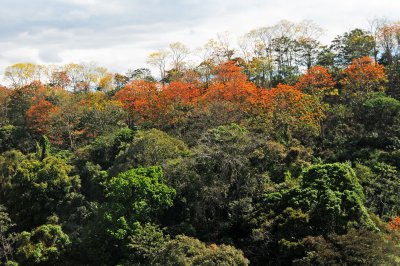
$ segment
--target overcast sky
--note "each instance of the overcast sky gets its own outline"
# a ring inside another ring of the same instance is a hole
[[[2,74],[6,66],[19,62],[29,62],[45,64],[60,64],[74,62],[94,62],[114,72],[120,72],[141,67],[148,67],[145,62],[146,57],[150,52],[166,47],[169,43],[177,41],[184,43],[192,49],[201,46],[220,32],[231,31],[239,36],[257,27],[270,26],[283,19],[298,22],[305,19],[312,20],[326,30],[325,40],[330,40],[335,36],[356,27],[368,28],[368,19],[384,17],[395,20],[400,19],[400,0],[300,0],[168,0],[0,0],[0,73]]]

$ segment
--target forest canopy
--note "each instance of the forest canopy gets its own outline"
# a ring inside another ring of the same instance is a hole
[[[30,63],[16,63],[3,70],[7,86],[0,86],[0,265],[396,265],[400,262],[400,23],[376,19],[369,29],[352,29],[336,37],[327,46],[318,41],[323,30],[310,20],[297,23],[284,20],[274,25],[254,29],[243,35],[236,46],[225,32],[194,51],[178,41],[147,56],[148,67],[158,70],[155,75],[146,67],[115,74],[92,63],[45,65]],[[195,53],[202,56],[200,62],[193,63],[190,59]]]

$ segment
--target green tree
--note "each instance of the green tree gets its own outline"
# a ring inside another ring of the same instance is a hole
[[[10,177],[11,181],[11,185],[6,204],[19,228],[28,229],[44,223],[50,215],[54,213],[62,217],[68,217],[73,210],[69,208],[73,202],[80,199],[79,189],[80,187],[80,180],[78,176],[71,175],[72,167],[66,163],[63,159],[53,156],[49,156],[41,161],[35,158],[28,157],[21,161],[15,173]]]
[[[50,224],[46,224],[36,228],[30,232],[25,231],[19,234],[17,243],[18,247],[16,252],[17,260],[22,265],[54,265],[62,263],[65,259],[63,256],[70,246],[71,242],[67,234],[64,233],[59,225]]]
[[[120,153],[116,159],[115,164],[110,170],[111,175],[117,174],[118,172],[125,171],[133,167],[143,166],[142,167],[158,165],[165,165],[170,160],[177,159],[189,154],[189,150],[184,142],[171,136],[166,133],[156,129],[153,129],[145,131],[139,131],[135,136],[130,144],[125,151]]]
[[[249,261],[244,257],[241,251],[231,246],[223,245],[218,246],[214,244],[208,246],[196,239],[182,235],[178,235],[175,239],[166,242],[155,258],[152,265],[179,266],[195,266],[210,266],[214,265],[233,266],[244,266],[249,265]]]
[[[128,255],[133,249],[138,248],[134,243],[152,232],[156,234],[149,237],[159,238],[156,231],[146,224],[156,222],[163,211],[172,206],[175,194],[175,190],[165,184],[162,169],[158,166],[145,168],[137,168],[121,173],[117,176],[110,179],[104,183],[105,191],[105,202],[100,206],[90,222],[86,227],[82,237],[83,244],[83,248],[87,251],[85,255],[88,263],[103,265],[115,264],[121,261],[126,260],[130,257],[135,260],[134,254]],[[141,257],[146,258],[145,250],[141,250],[142,254],[135,254]],[[140,248],[151,249],[151,247],[146,247],[146,243],[142,243]]]
[[[353,170],[348,164],[339,163],[314,165],[306,169],[303,173],[299,184],[291,187],[283,186],[279,189],[265,194],[264,206],[264,220],[259,228],[252,233],[265,234],[269,237],[263,236],[260,242],[267,246],[272,257],[278,263],[288,264],[293,260],[304,256],[304,245],[302,241],[303,237],[335,234],[342,235],[347,233],[352,228],[363,228],[367,230],[376,230],[376,225],[371,219],[365,206],[365,197],[361,186]]]
[[[359,230],[351,229],[347,234],[343,235],[332,234],[325,238],[321,236],[313,237],[306,237],[303,241],[307,251],[305,257],[301,259],[295,260],[294,265],[346,265],[398,265],[397,257],[399,256],[399,251],[393,240],[387,238],[383,235],[381,233],[364,230]]]
[[[6,209],[3,205],[0,205],[0,262],[2,263],[6,263],[12,260],[13,258],[14,252],[14,248],[13,246],[15,238],[10,229],[16,225],[12,222],[12,221]]]
[[[335,61],[338,66],[347,66],[355,59],[367,56],[374,56],[373,52],[375,51],[376,44],[373,36],[367,32],[361,29],[355,29],[347,32],[340,36],[337,36],[332,42],[331,48],[336,52],[336,56]]]

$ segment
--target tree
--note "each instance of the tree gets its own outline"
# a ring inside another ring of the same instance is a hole
[[[325,238],[321,236],[313,237],[306,237],[303,241],[307,248],[306,247],[307,252],[305,257],[299,260],[295,260],[294,265],[396,265],[399,252],[398,248],[392,240],[377,232],[373,232],[365,230],[360,230],[350,229],[348,233],[343,235],[332,234]]]
[[[126,75],[129,79],[130,80],[141,80],[149,82],[154,82],[155,80],[151,73],[151,70],[147,68],[140,68],[138,69],[132,70],[128,70],[128,71],[126,74]]]
[[[74,210],[71,206],[75,200],[79,200],[79,196],[80,180],[78,176],[71,175],[72,167],[66,163],[63,159],[52,156],[48,156],[41,161],[34,158],[26,158],[20,162],[16,171],[9,177],[11,180],[11,186],[7,194],[6,205],[10,211],[12,219],[17,223],[18,227],[26,230],[45,223],[48,217],[54,213],[64,218],[69,216]]]
[[[189,231],[182,231],[188,233],[194,230],[205,239],[215,239],[223,238],[227,231],[235,232],[228,237],[245,234],[247,227],[245,219],[247,212],[251,212],[253,205],[252,199],[256,197],[260,191],[259,188],[263,186],[264,179],[259,175],[257,166],[252,164],[257,143],[257,139],[252,139],[249,132],[245,129],[235,124],[210,129],[201,135],[191,155],[180,160],[171,161],[165,168],[168,182],[177,190],[176,204],[169,215],[170,219],[179,223]]]
[[[133,81],[117,92],[113,98],[114,99],[122,103],[123,108],[126,110],[128,116],[127,121],[128,126],[132,127],[149,121],[153,121],[159,116],[162,111],[158,109],[158,90],[156,85],[157,84],[139,80],[137,81]]]
[[[48,69],[50,70],[49,77],[49,85],[53,87],[59,87],[63,89],[67,89],[70,86],[71,80],[69,76],[67,71],[63,68],[58,68]]]
[[[119,127],[119,124],[123,121],[125,114],[122,109],[122,105],[119,101],[111,100],[102,92],[93,92],[91,93],[87,93],[78,103],[82,109],[82,114],[80,118],[80,126],[83,131],[83,135],[88,139],[91,139],[100,135],[110,132]]]
[[[135,229],[133,234],[129,237],[129,241],[127,245],[128,249],[128,258],[126,264],[130,265],[134,264],[145,265],[153,265],[155,259],[160,251],[171,238],[163,232],[158,226],[149,223],[142,225],[138,225]]]
[[[15,126],[26,126],[26,113],[34,102],[35,96],[37,96],[39,92],[45,90],[44,86],[39,82],[34,82],[30,84],[16,89],[12,91],[9,97],[8,108],[8,119],[11,124]]]
[[[165,165],[170,160],[178,159],[189,154],[190,153],[188,148],[184,142],[171,136],[166,133],[156,129],[152,129],[147,131],[141,131],[137,133],[125,151],[121,152],[116,159],[115,164],[110,170],[111,173],[115,173],[128,170],[133,167],[143,166],[144,167],[158,165]]]
[[[113,265],[129,257],[127,254],[131,248],[136,248],[129,245],[135,244],[135,239],[139,238],[151,230],[149,223],[155,223],[162,212],[172,206],[175,194],[175,190],[165,184],[162,170],[158,165],[146,168],[136,168],[119,174],[104,182],[105,194],[105,201],[99,208],[86,227],[82,237],[84,246],[87,250],[87,257],[91,263],[103,263]],[[146,248],[146,243],[141,243],[143,248]]]
[[[160,212],[172,206],[175,194],[175,190],[164,183],[164,177],[161,167],[156,166],[145,168],[137,168],[121,173],[117,176],[112,178],[104,184],[106,193],[106,213],[105,217],[107,221],[119,225],[127,224],[126,230],[118,226],[109,228],[108,233],[117,238],[122,238],[128,235],[131,226],[133,222],[147,222],[154,221]]]
[[[255,100],[258,95],[258,91],[254,84],[248,81],[246,75],[241,72],[241,68],[232,61],[229,61],[219,66],[216,70],[216,76],[213,82],[208,89],[204,95],[200,99],[206,103],[211,102],[219,102],[223,101],[230,102],[236,105],[235,107],[239,109],[245,109],[250,108],[251,105]]]
[[[40,83],[44,70],[44,66],[38,65],[31,63],[18,63],[13,65],[6,68],[4,75],[9,81],[11,81],[13,87],[16,88],[20,88],[29,84],[35,81],[39,81]]]
[[[347,32],[341,36],[337,36],[332,42],[331,48],[336,52],[336,59],[335,57],[336,64],[343,67],[349,65],[353,60],[364,57],[374,56],[373,53],[376,45],[373,37],[367,32],[361,29],[355,29]]]
[[[287,140],[291,140],[293,135],[304,136],[316,134],[320,133],[320,123],[325,116],[324,111],[324,107],[317,97],[303,93],[299,90],[292,86],[280,84],[277,87],[267,91],[263,91],[260,98],[256,102],[267,116],[267,119],[271,119],[276,131],[276,137]]]
[[[46,224],[36,228],[30,232],[25,231],[19,234],[18,239],[18,248],[16,254],[18,263],[19,262],[26,265],[52,265],[61,263],[65,259],[63,256],[69,248],[71,244],[71,242],[67,234],[64,233],[59,225],[50,224]]]
[[[277,254],[277,263],[289,263],[304,256],[305,250],[303,239],[308,236],[327,236],[331,234],[345,235],[353,228],[365,230],[377,231],[377,227],[365,207],[365,197],[361,186],[353,170],[348,164],[339,163],[314,165],[304,170],[299,182],[286,182],[281,185],[277,185],[275,190],[266,193],[263,204],[265,215],[259,229],[254,232],[255,236],[261,235],[262,243],[267,246],[270,254]]]
[[[47,128],[48,134],[50,139],[54,145],[72,150],[74,150],[85,132],[84,131],[81,126],[81,120],[83,113],[83,107],[78,100],[78,95],[74,94],[66,93],[60,98],[62,99],[57,107],[53,111],[49,116],[50,124]]]
[[[295,87],[304,92],[309,94],[318,96],[320,98],[326,94],[332,91],[336,83],[334,81],[331,75],[326,68],[319,66],[315,66],[307,70],[308,71],[304,75],[300,76],[298,80],[295,85]]]
[[[159,51],[151,53],[147,58],[147,63],[153,66],[158,68],[160,73],[160,79],[163,83],[166,77],[166,70],[167,60],[170,54],[170,52],[166,50],[159,50]]]
[[[194,265],[198,266],[203,265],[221,265],[244,266],[249,265],[249,261],[244,257],[242,252],[231,246],[225,245],[220,245],[220,246],[213,244],[208,246],[196,239],[188,237],[183,235],[179,235],[174,239],[167,242],[158,253],[153,262],[153,265],[165,265],[169,266],[176,265]]]
[[[10,218],[5,207],[2,205],[0,205],[0,262],[5,263],[13,259],[14,251],[13,245],[14,243],[14,235],[10,233],[10,229],[15,226],[15,225]]]
[[[362,138],[364,142],[370,146],[384,150],[398,149],[399,145],[398,138],[399,134],[400,116],[400,101],[390,97],[386,96],[382,93],[373,94],[363,103],[357,116],[357,122],[364,126],[364,130]]]
[[[355,169],[357,174],[363,178],[360,178],[360,182],[364,189],[365,198],[366,198],[365,204],[368,209],[383,219],[387,219],[397,215],[400,210],[397,205],[399,199],[400,188],[399,190],[400,174],[395,167],[382,162],[373,161],[371,162],[366,162],[365,165],[357,164]]]
[[[9,95],[11,94],[11,90],[7,89],[7,88],[0,85],[0,128],[8,123],[8,109]]]
[[[50,117],[53,113],[58,112],[57,107],[53,105],[53,104],[46,100],[42,100],[30,107],[26,114],[28,127],[38,134],[43,135],[43,134],[47,134],[47,129],[49,125],[50,121]]]
[[[354,59],[351,64],[344,71],[344,78],[340,82],[344,87],[344,94],[351,98],[355,97],[365,95],[372,92],[382,90],[382,85],[386,82],[386,77],[383,65],[375,64],[370,57],[361,57],[363,58]]]
[[[172,68],[169,72],[170,78],[168,79],[173,80],[179,79],[179,78],[182,74],[186,63],[185,60],[187,56],[188,56],[190,52],[189,50],[183,43],[179,42],[174,42],[169,45],[169,49],[171,60],[171,68]]]
[[[316,165],[311,167],[304,172],[301,182],[301,187],[304,191],[311,190],[316,192],[317,202],[310,211],[311,216],[309,221],[312,223],[324,233],[329,232],[335,232],[339,233],[346,232],[347,226],[352,223],[355,226],[363,226],[370,229],[375,229],[375,226],[368,214],[364,205],[365,201],[365,196],[357,178],[350,166],[345,164],[336,163],[334,164]]]

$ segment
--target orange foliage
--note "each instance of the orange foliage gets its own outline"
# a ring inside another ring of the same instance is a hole
[[[393,218],[388,222],[389,233],[388,231],[389,235],[388,236],[389,238],[399,240],[400,238],[400,216],[397,216]]]
[[[364,92],[368,93],[374,91],[379,90],[381,85],[386,81],[386,76],[384,70],[384,66],[377,64],[369,57],[364,57],[357,59],[353,59],[352,64],[347,67],[344,72],[345,76],[341,81],[347,91],[354,92],[352,93]]]
[[[157,108],[158,104],[158,90],[156,84],[157,83],[153,83],[140,80],[135,80],[128,84],[115,94],[114,99],[120,102],[128,114],[128,124],[133,126],[133,123],[142,123],[148,121],[152,121],[158,115],[159,111]]]
[[[319,132],[319,123],[324,117],[324,108],[317,98],[303,93],[293,86],[279,84],[277,87],[267,91],[263,91],[261,97],[259,98],[258,105],[264,109],[264,112],[269,113],[272,118],[276,122],[286,124],[290,127],[298,128],[299,127],[306,127],[316,132]]]
[[[389,227],[391,230],[398,231],[399,233],[400,229],[400,217],[398,216],[396,217],[390,221],[389,222]]]
[[[224,82],[231,81],[229,82],[236,81],[241,81],[239,82],[247,81],[247,77],[242,71],[241,67],[237,66],[234,61],[229,61],[227,62],[222,64],[216,68],[216,76],[213,81],[220,82]]]
[[[31,106],[27,112],[26,114],[28,125],[29,127],[39,134],[46,134],[51,114],[57,112],[58,107],[56,107],[51,103],[46,100],[42,99],[44,100],[40,100],[37,104]]]
[[[212,113],[215,119],[236,115],[235,120],[245,119],[243,112],[250,114],[262,115],[268,119],[275,118],[292,128],[306,127],[313,130],[318,131],[319,123],[324,116],[324,109],[317,97],[305,94],[295,87],[281,84],[271,90],[258,89],[241,71],[241,69],[232,62],[228,62],[217,67],[216,75],[208,89],[204,92],[194,84],[175,81],[167,85],[157,87],[157,84],[143,81],[135,81],[127,85],[115,95],[114,99],[120,102],[129,115],[128,123],[135,124],[149,123],[158,127],[171,126],[188,118],[192,112],[201,113]],[[323,81],[318,79],[318,69],[310,71],[309,75],[315,75],[309,84],[323,90],[329,86],[333,85],[325,75],[326,74],[322,69]]]
[[[323,96],[327,92],[333,89],[335,83],[331,75],[325,67],[319,66],[314,66],[308,70],[306,74],[305,74],[300,77],[295,85],[295,87],[303,92],[310,94],[319,96]]]
[[[153,122],[160,125],[172,125],[178,122],[185,120],[189,111],[193,109],[200,94],[200,89],[192,84],[181,82],[175,81],[167,85],[162,88],[158,95],[158,104],[157,109],[160,110],[158,120]]]
[[[169,105],[176,105],[174,104],[182,105],[180,104],[186,105],[191,104],[198,98],[200,94],[200,90],[196,87],[190,84],[181,82],[172,82],[168,85],[163,87],[163,88],[160,92],[159,96],[162,103]]]
[[[205,94],[203,95],[201,100],[205,102],[222,101],[226,101],[236,103],[240,109],[245,109],[249,108],[249,104],[255,103],[255,102],[259,95],[259,91],[253,83],[247,80],[247,76],[241,72],[241,68],[235,65],[234,62],[230,61],[224,64],[223,64],[217,68],[217,75]]]
[[[0,126],[6,124],[7,116],[6,118],[7,112],[7,106],[9,99],[9,95],[11,94],[11,90],[7,89],[7,88],[0,85]]]

